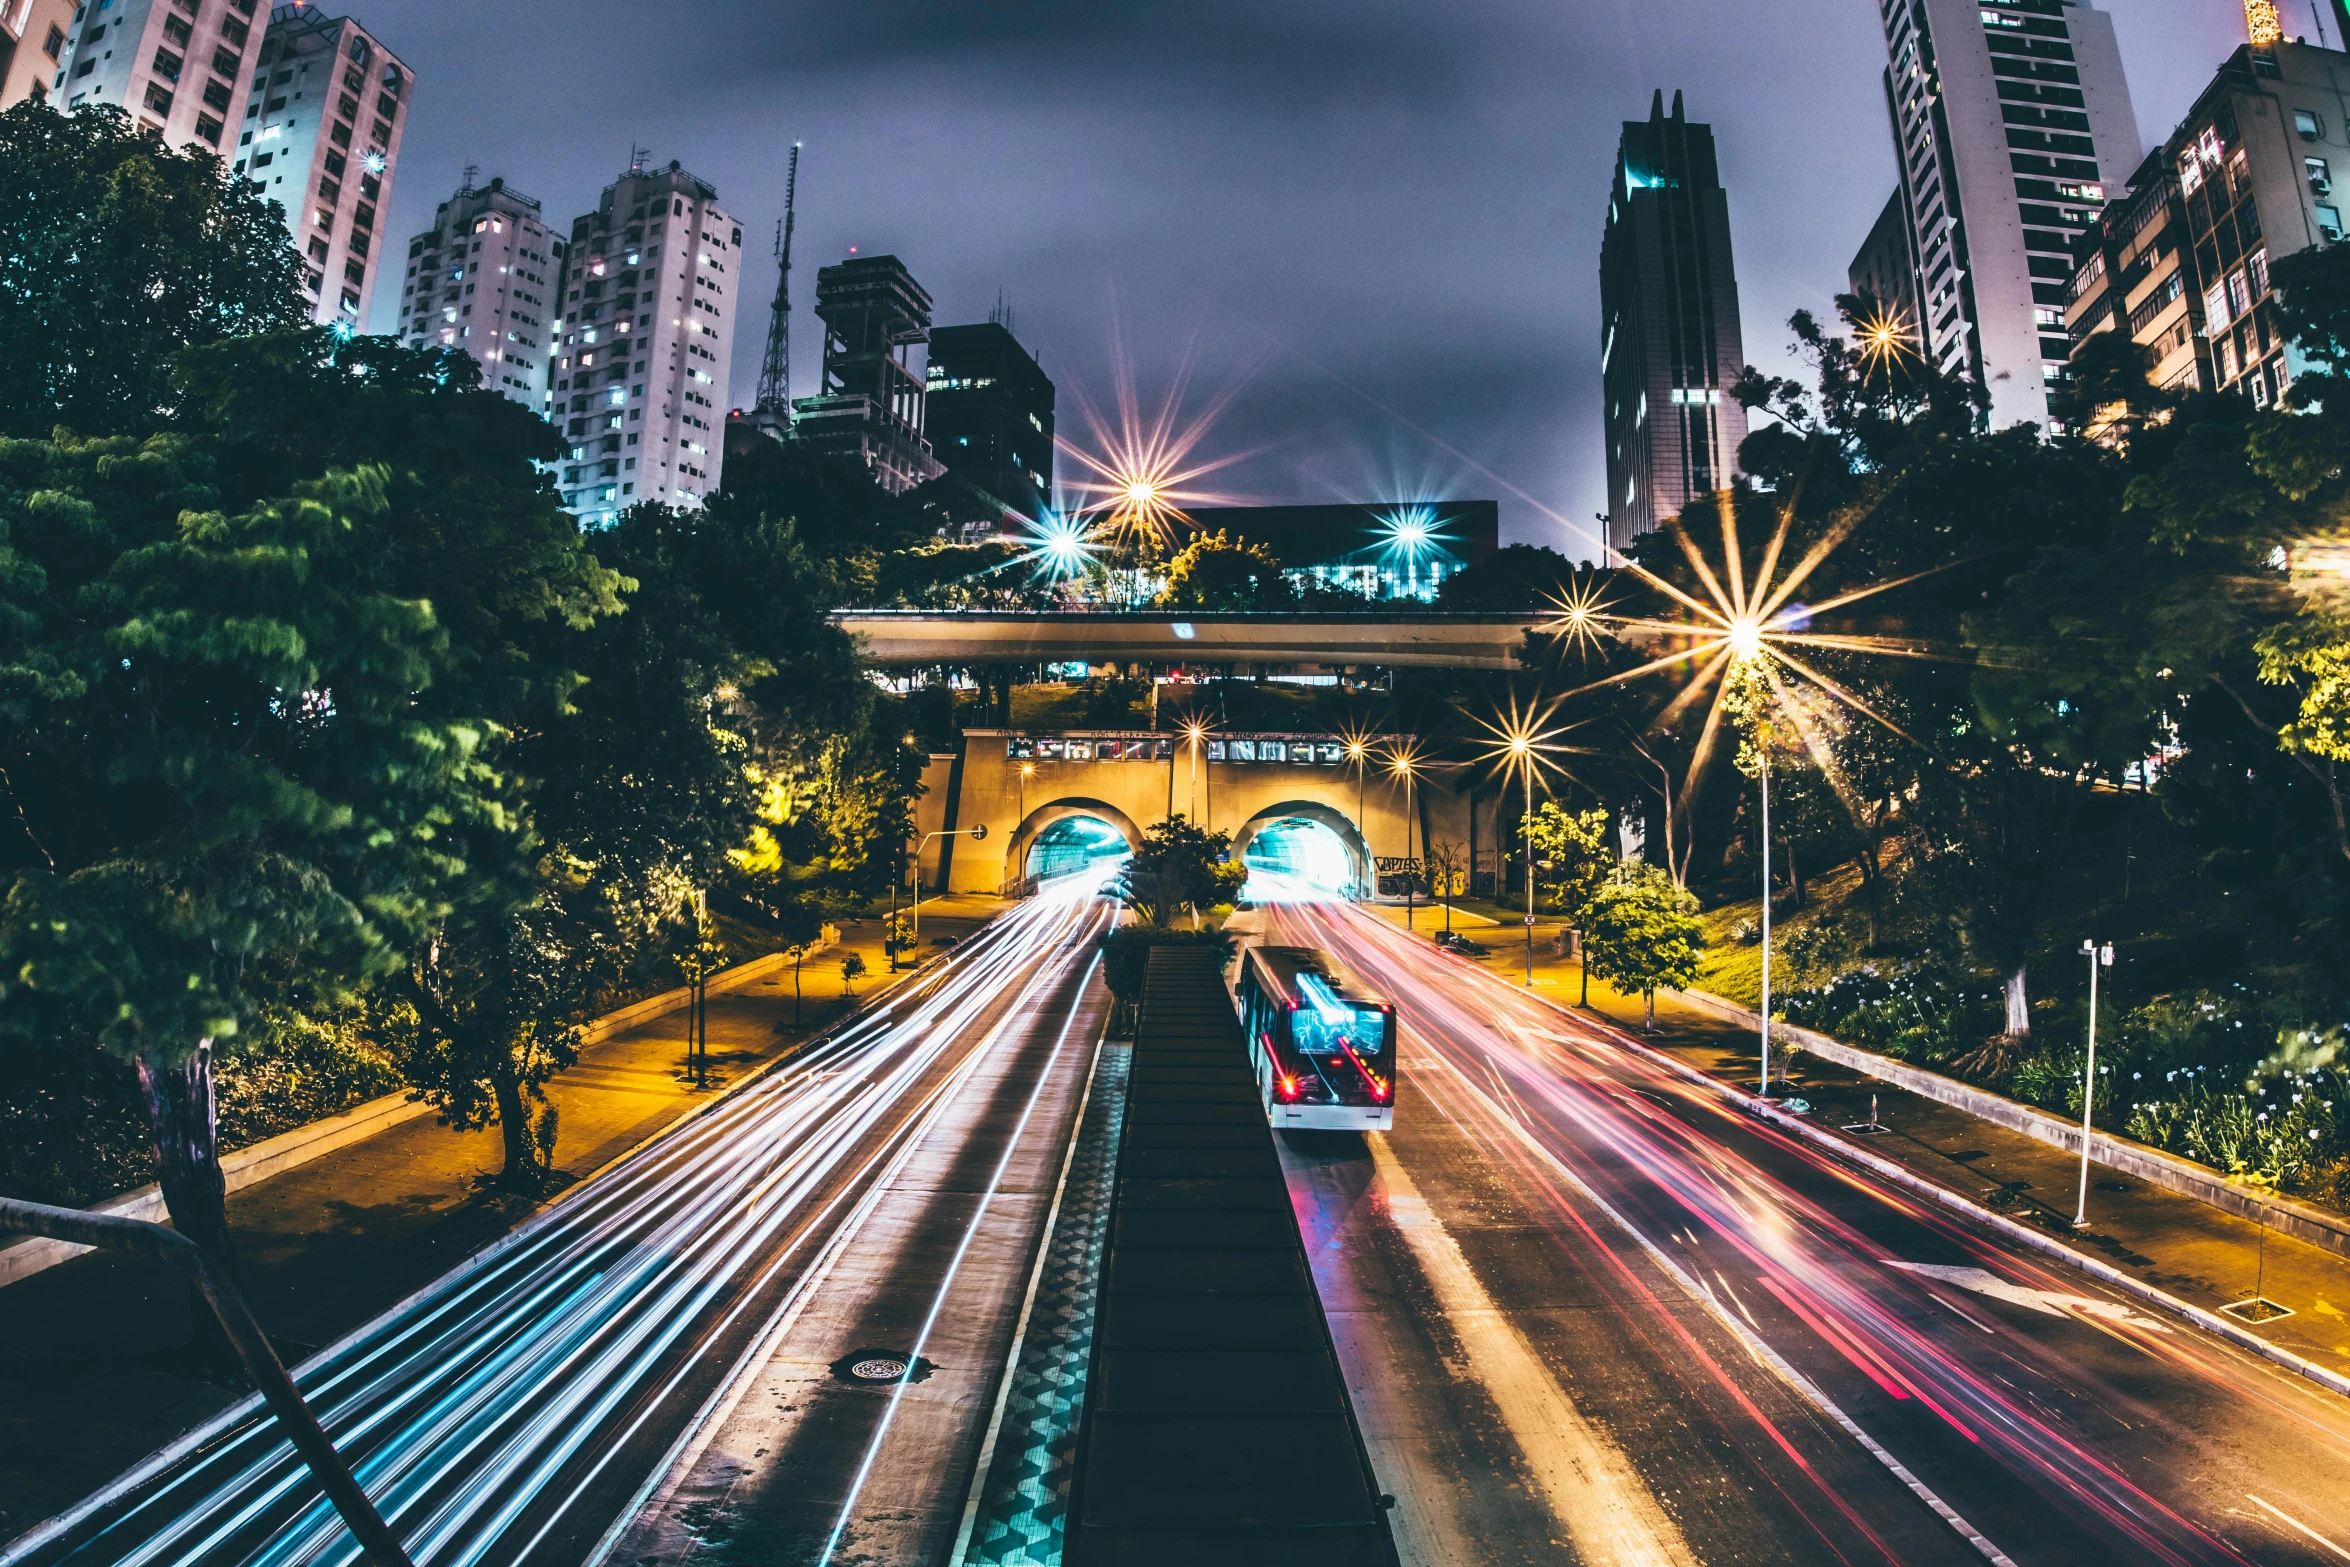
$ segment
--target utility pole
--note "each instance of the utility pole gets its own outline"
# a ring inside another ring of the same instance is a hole
[[[786,212],[779,225],[775,251],[780,270],[754,411],[760,427],[781,439],[791,428],[788,283],[793,232],[796,222],[796,180],[801,144],[796,141],[791,148],[787,179]]]
[[[2115,954],[2111,942],[2100,945],[2092,940],[2085,940],[2078,951],[2088,959],[2090,979],[2087,1054],[2084,1075],[2084,1106],[2082,1130],[2081,1168],[2075,1228],[2086,1228],[2086,1197],[2089,1185],[2090,1163],[2090,1142],[2094,1104],[2096,1031],[2099,969],[2112,967]]]

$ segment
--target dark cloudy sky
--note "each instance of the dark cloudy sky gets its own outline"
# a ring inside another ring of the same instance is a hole
[[[1690,115],[1714,125],[1730,202],[1749,360],[1781,370],[1790,311],[1825,308],[1895,176],[1878,79],[1884,56],[1874,0],[673,0],[367,0],[356,14],[418,72],[418,90],[393,197],[392,231],[416,233],[471,163],[537,197],[564,227],[626,166],[632,139],[702,175],[756,240],[735,347],[734,401],[751,400],[774,279],[764,251],[783,201],[785,148],[804,141],[794,275],[797,392],[813,390],[819,330],[807,308],[817,267],[849,250],[897,253],[936,298],[939,323],[984,319],[1001,292],[1062,392],[1062,432],[1082,439],[1075,389],[1108,407],[1119,343],[1142,401],[1155,405],[1189,364],[1192,408],[1232,391],[1202,450],[1250,454],[1214,482],[1260,502],[1475,494],[1501,499],[1504,535],[1591,555],[1589,519],[1603,502],[1595,262],[1619,121],[1645,116],[1653,88],[1685,91]],[[2243,33],[2235,0],[2103,0],[2115,15],[2143,138],[2164,134]],[[389,326],[397,291],[382,289],[376,324]]]

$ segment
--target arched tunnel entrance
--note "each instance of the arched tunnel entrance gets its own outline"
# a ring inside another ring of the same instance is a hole
[[[1028,873],[1044,881],[1107,867],[1105,862],[1124,858],[1131,852],[1125,836],[1118,828],[1095,816],[1071,815],[1056,820],[1039,831],[1027,854]]]
[[[1261,812],[1236,834],[1235,850],[1251,871],[1252,881],[1248,896],[1258,901],[1297,896],[1355,897],[1367,880],[1370,866],[1360,838],[1344,815],[1313,803],[1297,802]]]

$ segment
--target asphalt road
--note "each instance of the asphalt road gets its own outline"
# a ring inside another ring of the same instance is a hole
[[[434,1284],[296,1369],[298,1383],[419,1563],[574,1564],[597,1558],[681,1457],[735,1378],[810,1303],[838,1261],[891,1229],[866,1230],[895,1181],[949,1126],[988,1127],[965,1102],[980,1084],[989,1103],[1019,1097],[1021,1063],[1033,1079],[1053,1056],[1035,1045],[1034,1021],[1076,1017],[1091,934],[1106,921],[1109,906],[1074,889],[1034,900],[965,943],[947,963],[832,1037],[653,1143]],[[0,1567],[56,1563],[351,1563],[358,1550],[271,1425],[245,1401],[0,1555]],[[896,1226],[909,1268],[935,1283],[942,1255],[934,1231],[916,1222]],[[856,1504],[872,1419],[854,1441],[828,1508]],[[1016,1036],[1009,1074],[995,1048]]]
[[[2350,1402],[1911,1198],[1641,1052],[1605,1023],[1561,1011],[1428,943],[1340,905],[1297,903],[1264,910],[1269,939],[1328,947],[1400,1006],[1403,1080],[1394,1131],[1369,1138],[1285,1135],[1284,1159],[1361,1420],[1407,1563],[1684,1562],[2344,1563],[2350,1553]]]

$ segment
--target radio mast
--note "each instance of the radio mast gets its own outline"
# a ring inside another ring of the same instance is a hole
[[[791,429],[788,283],[792,240],[796,217],[796,180],[801,144],[795,141],[791,149],[787,178],[786,212],[779,226],[775,252],[780,266],[778,289],[772,308],[770,329],[758,388],[755,415],[757,424],[781,438]]]

